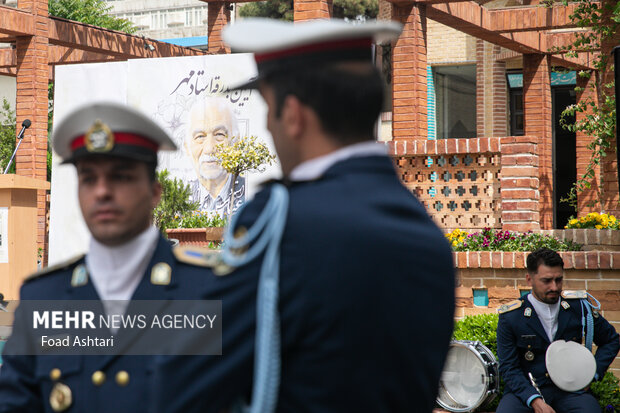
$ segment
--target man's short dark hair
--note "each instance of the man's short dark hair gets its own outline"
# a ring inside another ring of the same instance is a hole
[[[147,169],[148,176],[151,182],[154,182],[156,179],[156,174],[157,162],[145,162]]]
[[[528,273],[531,274],[535,274],[538,272],[538,268],[543,264],[549,267],[558,267],[558,266],[563,268],[564,264],[562,257],[555,251],[548,248],[543,247],[532,252],[528,255],[526,260]]]
[[[342,144],[349,144],[372,139],[374,135],[374,127],[382,108],[384,88],[382,79],[378,71],[369,62],[367,70],[353,72],[338,66],[333,66],[292,70],[287,73],[279,72],[265,79],[266,83],[273,88],[276,102],[276,116],[279,117],[286,97],[290,95],[296,96],[301,102],[314,110],[318,116],[325,132]]]

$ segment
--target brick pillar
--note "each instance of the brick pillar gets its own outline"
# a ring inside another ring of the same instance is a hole
[[[602,183],[603,189],[601,210],[618,216],[620,213],[618,179],[618,168],[617,155],[614,149],[618,149],[615,134],[611,141],[611,149],[607,151],[607,156],[601,160]],[[601,55],[607,57],[608,61],[608,70],[601,74],[603,85],[614,81],[614,71],[609,69],[614,64],[612,51],[614,47],[620,44],[620,33],[617,32],[609,38],[604,40],[601,45]],[[612,10],[617,6],[615,0],[604,0],[602,10],[602,21],[611,27]],[[603,87],[601,91],[603,95],[613,96],[615,92],[614,88],[608,89]],[[620,97],[615,98],[620,100]]]
[[[377,20],[391,20],[392,12],[392,3],[389,2],[385,0],[379,0],[379,10],[377,18]]]
[[[332,0],[293,0],[294,12],[294,22],[317,19],[328,19],[332,17],[333,11],[333,4]]]
[[[591,188],[578,193],[578,213],[581,215],[591,212],[600,211],[600,205],[591,205],[599,201],[598,200],[599,167],[595,168],[595,177],[590,181]],[[585,174],[587,166],[589,165],[592,151],[588,146],[594,138],[582,132],[576,131],[576,167],[577,179],[579,179]],[[576,103],[579,104],[588,100],[592,100],[596,101],[595,81],[593,76],[589,79],[577,76],[577,87],[583,89],[576,92]],[[592,111],[588,111],[587,113],[576,113],[576,121],[580,122]]]
[[[222,40],[221,33],[224,26],[230,22],[230,12],[229,7],[230,3],[222,2],[208,2],[208,50],[210,53],[221,54],[230,53],[230,48],[227,47]]]
[[[492,87],[493,107],[492,136],[506,136],[509,134],[508,113],[508,88],[506,76],[506,63],[495,59],[501,52],[501,47],[493,44],[492,71]]]
[[[500,54],[501,47],[484,41],[480,39],[476,39],[476,117],[477,137],[490,136],[508,136],[507,105],[507,83],[505,75],[505,62],[496,60],[496,56]]]
[[[485,121],[486,93],[490,93],[485,86],[485,74],[486,70],[485,59],[485,42],[480,39],[476,39],[476,136],[481,137],[490,136],[485,129]]]
[[[25,134],[16,156],[15,161],[17,174],[43,180],[47,178],[48,83],[49,79],[48,56],[48,0],[19,0],[18,8],[32,12],[35,17],[35,36],[29,36],[17,37],[16,44],[17,59],[16,92],[16,109],[17,131],[21,130],[21,123],[26,119],[30,119],[32,124]],[[38,191],[38,202],[37,245],[44,250],[44,264],[47,258],[46,197],[47,191]]]
[[[525,135],[538,138],[539,163],[540,197],[540,223],[542,229],[552,229],[553,223],[553,185],[552,162],[552,112],[550,78],[550,62],[548,56],[537,54],[523,54],[523,87]]]
[[[400,5],[394,4],[392,10],[392,19],[404,23],[404,29],[393,49],[392,77],[393,81],[393,111],[392,132],[394,140],[406,138],[421,139],[427,139],[427,67],[426,32],[427,28],[425,4],[414,4]]]
[[[501,173],[500,177],[502,230],[523,231],[540,229],[540,218],[539,207],[540,199],[538,169],[539,165],[539,160],[537,144],[538,137],[509,137],[501,138]]]

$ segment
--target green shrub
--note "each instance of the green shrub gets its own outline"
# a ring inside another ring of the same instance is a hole
[[[220,227],[226,227],[227,219],[216,213],[209,213],[197,210],[189,211],[176,217],[169,228],[197,228]]]
[[[603,378],[603,379],[597,382],[593,382],[590,387],[593,394],[595,396],[604,412],[607,413],[620,411],[620,394],[619,379],[614,376],[614,374],[608,371]]]
[[[16,143],[16,123],[15,112],[10,105],[6,98],[3,98],[2,104],[0,110],[0,173],[3,173],[13,153]],[[14,160],[8,173],[15,173],[15,162]]]
[[[185,185],[182,181],[175,179],[170,179],[168,171],[165,169],[157,173],[157,178],[162,186],[162,194],[160,203],[154,210],[153,215],[154,223],[165,236],[165,229],[177,227],[177,223],[178,217],[191,212],[198,208],[198,202],[193,202],[189,201],[191,193],[189,185]]]
[[[481,314],[474,316],[468,316],[456,322],[453,334],[453,338],[456,340],[480,341],[484,345],[489,348],[497,359],[497,344],[496,333],[498,321],[498,314]]]
[[[199,202],[190,202],[191,191],[190,186],[175,178],[170,180],[168,171],[165,169],[157,173],[157,178],[162,186],[162,196],[159,205],[155,208],[153,216],[154,223],[164,235],[166,229],[181,228],[195,228],[224,227],[227,222],[226,218],[214,213],[209,213],[198,210]]]
[[[493,230],[490,228],[484,228],[481,232],[468,233],[458,229],[446,235],[454,251],[531,251],[544,247],[557,251],[580,251],[582,246],[569,240],[563,240],[547,235],[530,232],[522,233],[498,230]]]

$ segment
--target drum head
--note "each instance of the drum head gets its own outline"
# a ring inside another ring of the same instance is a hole
[[[464,342],[452,342],[440,381],[440,388],[437,401],[444,409],[454,412],[469,412],[482,404],[489,394],[489,378],[488,373],[489,363],[485,362],[480,355],[481,351],[476,346],[484,347],[479,342],[475,345]],[[485,348],[487,357],[493,358],[492,353]],[[494,358],[491,363],[495,362]]]

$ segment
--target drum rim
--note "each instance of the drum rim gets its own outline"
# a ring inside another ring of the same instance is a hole
[[[485,368],[492,367],[490,366],[497,367],[498,363],[493,354],[482,342],[469,340],[452,340],[449,346],[457,345],[466,348],[475,355]],[[484,382],[485,388],[478,400],[470,406],[459,408],[447,405],[442,401],[440,399],[440,392],[438,391],[436,402],[443,408],[455,413],[463,413],[470,412],[481,406],[488,398],[489,402],[493,400],[497,392],[497,388],[491,389],[490,386],[490,378],[487,371],[486,373]],[[490,363],[485,360],[484,359],[478,350],[478,345],[492,360]],[[449,394],[443,385],[443,381],[440,377],[439,384],[439,391],[443,388],[446,394]],[[453,399],[455,402],[460,404],[461,403]],[[489,395],[493,395],[490,399]]]

